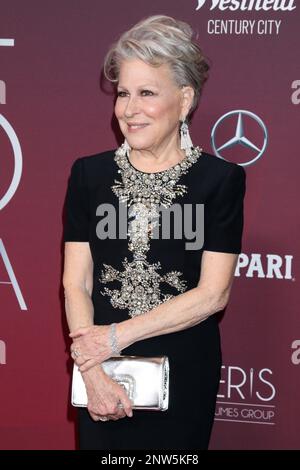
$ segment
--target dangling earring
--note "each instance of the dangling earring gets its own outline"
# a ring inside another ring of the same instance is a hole
[[[129,152],[131,149],[131,148],[128,143],[126,139],[125,139],[123,144],[121,145],[117,151],[118,155],[123,156],[129,156]]]
[[[193,143],[190,136],[188,124],[187,124],[186,120],[183,120],[180,127],[180,133],[181,145],[181,149],[185,150],[185,152],[187,156],[191,155],[193,146]]]

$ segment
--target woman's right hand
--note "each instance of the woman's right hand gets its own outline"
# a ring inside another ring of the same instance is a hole
[[[117,420],[127,416],[132,418],[132,403],[123,387],[121,386],[107,375],[98,364],[87,371],[82,373],[83,379],[86,385],[88,400],[88,404],[87,408],[91,417],[94,421],[98,421],[102,418],[107,418],[113,420]]]

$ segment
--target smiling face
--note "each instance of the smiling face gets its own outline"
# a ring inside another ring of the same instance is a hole
[[[163,64],[157,68],[137,59],[132,59],[121,62],[118,86],[118,95],[115,106],[115,114],[117,118],[122,132],[133,150],[148,150],[156,153],[165,148],[173,141],[178,145],[178,133],[180,121],[186,117],[191,103],[193,91],[188,87],[181,88],[175,83],[168,65]]]

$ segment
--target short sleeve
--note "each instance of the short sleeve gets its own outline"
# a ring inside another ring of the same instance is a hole
[[[65,203],[65,208],[64,237],[64,241],[89,241],[89,206],[88,189],[84,177],[82,159],[79,158],[73,163],[69,179]]]
[[[243,206],[246,187],[246,174],[244,168],[239,165],[235,164],[226,176],[219,188],[209,201],[204,206],[204,241],[203,250],[233,253],[237,254],[241,253],[242,245],[242,237],[244,221]]]

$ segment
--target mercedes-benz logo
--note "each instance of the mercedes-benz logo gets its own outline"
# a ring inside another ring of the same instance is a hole
[[[248,166],[254,163],[262,156],[266,149],[268,141],[268,134],[267,129],[264,123],[258,116],[251,112],[246,110],[235,110],[227,113],[222,116],[215,124],[212,130],[211,135],[211,141],[213,150],[216,155],[220,158],[225,159],[220,153],[225,149],[227,149],[237,145],[241,145],[247,147],[255,152],[256,156],[248,162],[242,163],[238,163],[242,166]],[[235,135],[230,139],[218,147],[216,144],[216,131],[219,126],[227,119],[233,115],[237,115],[237,121]],[[262,130],[263,134],[263,144],[260,148],[244,135],[244,122],[245,116],[252,119],[259,125]]]

